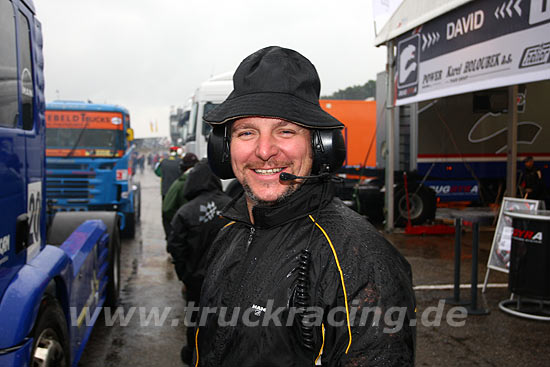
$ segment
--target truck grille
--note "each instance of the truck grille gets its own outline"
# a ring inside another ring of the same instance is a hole
[[[95,186],[93,182],[96,176],[95,172],[78,170],[67,171],[67,169],[59,169],[53,170],[48,164],[46,178],[46,195],[48,200],[52,200],[54,203],[59,200],[64,200],[69,204],[87,204],[93,196],[91,190],[93,190]]]

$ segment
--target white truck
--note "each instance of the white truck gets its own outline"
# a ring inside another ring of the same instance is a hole
[[[190,99],[190,112],[188,121],[184,125],[182,129],[182,136],[185,143],[185,152],[190,152],[196,154],[199,159],[207,157],[207,151],[208,135],[211,130],[211,126],[203,121],[203,116],[218,105],[222,103],[229,95],[233,89],[233,72],[227,72],[212,77],[200,85],[196,90]],[[234,197],[243,190],[236,180],[230,179],[228,180],[222,180],[222,186],[227,194]]]
[[[233,89],[233,79],[232,81],[233,72],[228,72],[214,76],[202,83],[196,90],[191,99],[191,110],[187,124],[182,131],[185,135],[183,137],[185,144],[185,151],[195,153],[199,159],[207,156],[207,138],[211,129],[210,125],[203,123],[203,116],[226,99]]]

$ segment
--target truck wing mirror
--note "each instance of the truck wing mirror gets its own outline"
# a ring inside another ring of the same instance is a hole
[[[132,128],[128,128],[126,131],[126,136],[128,141],[130,142],[134,140],[134,132]]]

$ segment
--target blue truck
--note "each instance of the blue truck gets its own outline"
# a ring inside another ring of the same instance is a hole
[[[116,306],[120,288],[120,244],[118,218],[115,212],[60,212],[55,215],[50,225],[46,226],[45,169],[45,107],[41,25],[35,17],[34,3],[30,0],[0,0],[0,206],[2,210],[0,214],[0,366],[76,366],[103,306]]]
[[[132,159],[135,159],[134,148],[132,144],[133,132],[130,126],[130,116],[126,108],[116,105],[71,101],[55,101],[46,105],[46,194],[49,214],[61,211],[113,211],[118,213],[121,232],[129,237],[134,237],[136,225],[140,217],[140,185],[133,182]]]

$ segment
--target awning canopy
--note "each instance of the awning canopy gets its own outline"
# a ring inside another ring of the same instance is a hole
[[[472,0],[404,0],[379,33],[375,39],[375,46],[379,46],[419,26]]]

